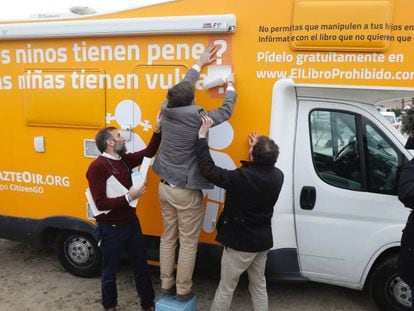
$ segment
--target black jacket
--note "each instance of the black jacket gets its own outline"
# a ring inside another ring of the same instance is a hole
[[[226,189],[226,197],[223,211],[219,218],[217,225],[217,235],[216,240],[225,246],[241,251],[250,252],[258,252],[270,249],[273,245],[271,222],[274,206],[278,198],[283,182],[283,173],[277,168],[272,165],[265,165],[252,162],[248,162],[242,161],[242,167],[229,171],[216,166],[210,155],[206,139],[199,139],[197,142],[197,153],[199,166],[201,174],[214,184],[225,189]]]
[[[398,186],[398,196],[400,201],[407,207],[414,210],[414,159],[413,159],[405,165],[402,170],[400,176]]]
[[[410,287],[414,287],[414,216],[413,211],[411,211],[402,235],[401,242],[401,248],[398,263],[398,269],[401,277]],[[407,207],[413,210],[414,208],[414,159],[405,165],[400,175],[398,190],[398,196],[400,201]]]

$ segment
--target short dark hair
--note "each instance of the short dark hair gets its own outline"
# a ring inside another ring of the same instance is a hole
[[[259,136],[255,145],[253,146],[252,151],[253,162],[269,165],[274,165],[278,159],[279,153],[279,146],[271,139],[265,136]]]
[[[102,154],[106,149],[107,147],[107,140],[112,137],[112,131],[117,130],[117,129],[118,128],[110,126],[112,127],[107,127],[101,130],[96,134],[95,138],[95,142],[98,149]]]
[[[194,97],[195,89],[193,84],[187,81],[183,81],[181,82],[180,82],[170,89],[169,89],[167,94],[168,106],[170,108],[178,107],[187,106],[191,105],[194,99]]]

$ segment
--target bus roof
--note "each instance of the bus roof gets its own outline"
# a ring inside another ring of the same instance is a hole
[[[40,0],[33,1],[21,0],[13,0],[0,11],[0,22],[24,21],[37,20],[54,20],[76,18],[99,15],[118,12],[175,1],[177,0],[119,0],[115,1],[111,0]]]

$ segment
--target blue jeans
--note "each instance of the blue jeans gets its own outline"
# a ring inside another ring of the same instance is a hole
[[[154,305],[154,292],[147,264],[146,251],[139,221],[135,220],[130,223],[125,225],[114,225],[102,223],[98,223],[97,229],[99,237],[101,241],[101,247],[103,254],[103,267],[101,279],[102,305],[106,308],[112,308],[117,306],[117,295],[116,276],[119,260],[122,253],[125,249],[131,259],[137,293],[141,300],[141,305],[144,309],[149,308]]]

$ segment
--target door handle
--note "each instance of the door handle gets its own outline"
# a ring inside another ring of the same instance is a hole
[[[314,187],[308,186],[304,186],[301,191],[300,198],[300,204],[301,208],[307,210],[311,210],[314,208],[316,200],[316,190]]]

